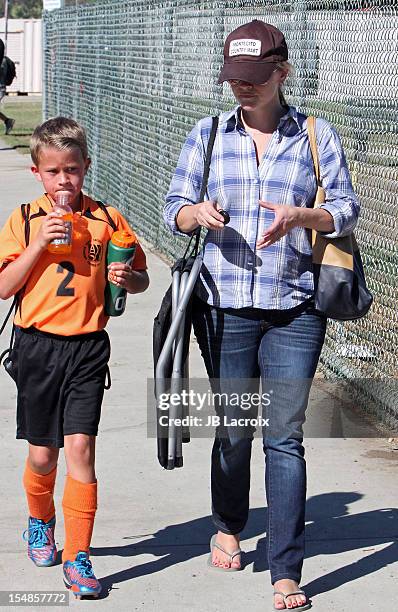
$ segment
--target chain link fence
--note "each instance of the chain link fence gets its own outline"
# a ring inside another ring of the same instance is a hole
[[[181,254],[184,242],[171,236],[163,224],[161,210],[179,152],[187,133],[199,118],[224,111],[234,103],[228,88],[216,84],[221,64],[224,39],[231,30],[255,17],[271,23],[284,31],[295,71],[284,90],[288,101],[305,113],[322,116],[332,123],[341,135],[356,191],[363,205],[357,236],[363,254],[369,285],[375,296],[374,306],[366,319],[350,323],[330,322],[321,361],[324,372],[347,381],[355,399],[390,427],[398,423],[398,395],[395,383],[397,378],[398,268],[397,194],[398,190],[398,2],[394,0],[101,0],[44,14],[44,54],[45,58],[44,113],[46,117],[61,114],[74,117],[86,127],[93,162],[85,187],[97,197],[115,204],[127,215],[138,232],[170,258]]]

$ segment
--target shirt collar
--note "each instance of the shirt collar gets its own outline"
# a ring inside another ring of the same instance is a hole
[[[239,113],[240,107],[239,105],[231,110],[220,115],[219,120],[220,125],[226,124],[226,132],[232,131],[238,127],[239,121]],[[285,114],[281,118],[277,129],[278,133],[288,121],[294,121],[301,132],[302,128],[302,124],[300,121],[297,110],[294,106],[288,106]]]

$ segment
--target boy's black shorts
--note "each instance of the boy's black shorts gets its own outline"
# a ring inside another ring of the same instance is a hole
[[[17,438],[27,440],[32,444],[42,446],[64,447],[64,435],[79,433],[97,435],[110,349],[109,339],[105,330],[88,334],[66,337],[42,332],[32,327],[27,329],[16,328],[16,336],[11,358],[15,363],[16,381],[18,390],[17,409]]]

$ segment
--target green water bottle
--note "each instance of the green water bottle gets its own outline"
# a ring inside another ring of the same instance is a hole
[[[111,239],[108,244],[107,253],[107,266],[113,262],[123,262],[131,265],[135,254],[137,243],[137,239],[134,233],[122,230],[114,232]],[[109,316],[119,316],[123,313],[125,309],[127,293],[126,289],[117,286],[108,281],[105,290],[105,313]]]

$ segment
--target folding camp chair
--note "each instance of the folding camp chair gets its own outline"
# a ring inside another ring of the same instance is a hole
[[[155,368],[155,387],[157,422],[158,446],[158,460],[163,467],[170,470],[183,465],[182,443],[189,441],[189,427],[176,426],[175,419],[181,419],[188,415],[188,406],[172,402],[167,410],[160,408],[160,399],[168,393],[174,397],[180,396],[184,383],[188,376],[188,347],[191,327],[190,312],[190,301],[201,266],[203,257],[201,252],[194,258],[190,258],[182,265],[174,267],[172,275],[171,293],[172,297],[172,320]],[[162,426],[160,417],[167,417],[168,424]]]
[[[171,405],[167,411],[160,407],[160,399],[165,393],[180,394],[184,382],[188,377],[188,353],[191,328],[191,298],[202,264],[202,255],[199,251],[200,227],[190,239],[195,241],[193,251],[189,254],[191,246],[190,241],[183,257],[176,262],[172,269],[172,282],[163,299],[160,310],[154,322],[153,341],[153,351],[155,370],[155,388],[158,454],[158,459],[161,466],[167,469],[183,466],[182,442],[189,442],[189,427],[176,427],[175,420],[188,415],[188,406]],[[199,202],[203,202],[206,193],[212,152],[218,124],[218,117],[213,117],[211,130],[206,152]],[[168,417],[168,425],[163,425],[160,421],[161,416]],[[225,221],[229,220],[226,212]]]
[[[191,328],[191,300],[193,292],[203,261],[203,253],[198,251],[200,231],[195,237],[196,240],[192,255],[187,258],[183,257],[172,267],[172,282],[162,301],[161,308],[154,322],[154,344],[153,349],[155,365],[155,387],[156,409],[158,452],[158,459],[161,466],[169,470],[183,466],[182,443],[190,441],[189,426],[176,426],[175,420],[189,416],[189,407],[185,404],[172,401],[167,409],[160,407],[160,400],[166,396],[180,397],[184,386],[188,381],[188,369],[189,347]],[[219,210],[223,217],[225,226],[229,221],[229,214],[225,211]],[[162,417],[166,417],[167,425],[162,424]]]

